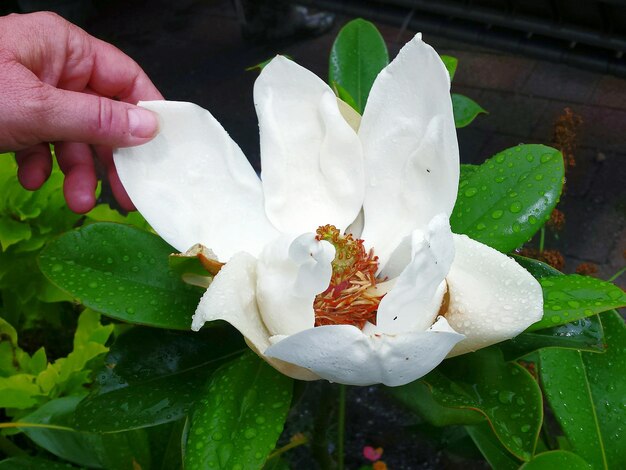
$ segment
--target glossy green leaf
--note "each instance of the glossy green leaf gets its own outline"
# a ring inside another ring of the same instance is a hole
[[[185,468],[189,470],[206,469],[228,469],[237,468],[254,470],[262,468],[282,431],[291,401],[293,380],[281,374],[250,352],[220,369],[204,389],[204,397],[195,407],[192,415],[185,456]]]
[[[515,470],[519,468],[521,461],[517,459],[503,447],[494,433],[487,423],[475,425],[464,427],[490,466],[495,470]]]
[[[355,19],[346,24],[340,31],[332,47],[329,60],[329,84],[336,83],[346,90],[349,95],[354,98],[356,111],[362,114],[371,88],[377,75],[389,62],[388,52],[384,40],[375,26],[371,23],[362,19]]]
[[[450,220],[453,232],[465,234],[502,252],[509,252],[529,240],[549,217],[561,194],[564,172],[562,155],[557,150],[543,145],[520,145],[504,151],[489,159],[460,183],[458,197]]]
[[[421,380],[429,386],[434,399],[440,406],[452,409],[477,411],[486,417],[498,438],[507,450],[522,460],[529,460],[533,453],[543,416],[541,391],[531,375],[517,363],[505,362],[499,349],[491,347],[444,361],[439,367]]]
[[[489,113],[473,100],[466,96],[452,92],[451,96],[456,129],[457,128],[462,128],[467,126],[481,113],[487,114]]]
[[[130,226],[111,223],[96,223],[67,233],[49,243],[39,256],[41,271],[55,284],[72,295],[85,305],[114,318],[132,323],[175,329],[189,329],[192,317],[203,291],[181,281],[169,268],[168,257],[174,250],[165,242],[157,236]]]
[[[476,171],[479,167],[479,165],[469,164],[461,164],[460,167],[460,179],[459,183],[463,182],[463,181]]]
[[[105,368],[97,376],[101,388],[98,393],[84,400],[77,408],[75,416],[76,427],[84,431],[101,432],[115,432],[158,425],[184,418],[192,405],[202,394],[203,386],[216,368],[235,355],[240,353],[244,347],[239,335],[231,329],[221,328],[206,329],[199,333],[181,333],[143,328],[134,328],[119,337],[105,361]]]
[[[446,68],[450,76],[450,78],[451,82],[454,78],[455,73],[458,65],[458,58],[447,55],[441,55],[440,57]]]
[[[626,447],[624,443],[624,423],[626,423],[626,407],[625,403],[626,391],[626,326],[620,315],[616,311],[602,313],[600,317],[604,328],[607,347],[606,353],[598,354],[582,353],[583,362],[597,415],[599,425],[603,439],[608,468],[621,468],[626,460]]]
[[[540,374],[542,386],[549,404],[554,412],[555,416],[567,438],[572,450],[583,458],[596,469],[603,469],[607,468],[604,446],[599,426],[598,419],[580,351],[561,349],[545,349],[539,351],[540,361]]]
[[[479,423],[485,421],[485,416],[476,410],[459,408],[453,408],[444,406],[437,402],[430,388],[425,382],[419,380],[400,387],[392,387],[387,389],[389,394],[431,424],[438,427],[454,425]]]
[[[67,470],[76,469],[78,468],[67,463],[40,458],[30,457],[14,457],[12,458],[0,461],[0,470]]]
[[[575,274],[540,278],[540,283],[543,291],[544,301],[544,315],[542,319],[529,327],[526,331],[534,331],[570,322],[612,309],[626,306],[626,294],[623,290],[611,283],[587,276],[575,275]]]
[[[540,279],[544,277],[556,276],[563,275],[562,272],[543,262],[535,259],[529,258],[514,254],[511,254],[512,258],[519,264],[531,273],[536,279]]]
[[[520,470],[558,470],[562,469],[573,470],[589,470],[590,468],[589,464],[579,456],[571,452],[560,450],[555,450],[542,453],[534,457],[531,461],[526,463],[520,467]]]
[[[595,352],[604,352],[604,332],[599,318],[595,315],[554,327],[542,329],[537,331],[525,332],[512,339],[498,344],[503,353],[506,360],[515,360],[541,348],[565,348]]]
[[[354,109],[357,109],[358,106],[355,100],[346,89],[336,82],[332,82],[331,85],[337,97]]]
[[[22,431],[39,446],[59,457],[74,463],[90,467],[103,467],[108,469],[135,470],[137,465],[148,468],[150,460],[147,437],[142,431],[135,431],[110,435],[103,435],[80,432],[75,430],[63,430],[51,428],[33,427],[22,427]],[[72,429],[72,415],[82,396],[71,396],[57,399],[49,402],[31,414],[22,418],[19,422],[59,426],[66,427]]]

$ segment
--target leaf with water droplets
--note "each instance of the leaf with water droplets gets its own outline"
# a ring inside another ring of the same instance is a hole
[[[131,323],[142,324],[157,327],[189,330],[191,323],[191,318],[204,290],[185,284],[168,266],[168,257],[174,250],[158,236],[131,226],[113,223],[95,223],[64,234],[49,243],[39,256],[39,262],[42,272],[56,285],[73,296],[86,306],[111,317]]]
[[[476,414],[480,413],[487,419],[501,443],[507,450],[522,460],[529,460],[533,453],[543,416],[541,391],[529,372],[518,364],[504,361],[500,350],[495,346],[446,360],[435,370],[419,381],[404,386],[388,389],[392,395],[410,394],[424,383],[428,386],[435,402],[441,407],[466,412],[456,414],[448,413],[440,419],[446,419],[448,424],[476,424]],[[421,407],[405,401],[416,412],[421,413]],[[436,423],[428,414],[421,414],[426,419]],[[434,407],[430,413],[438,412]],[[451,421],[456,418],[457,422]]]
[[[480,113],[487,113],[487,111],[481,107],[478,103],[466,96],[454,93],[451,95],[455,124],[456,128],[462,128],[468,126]]]
[[[529,327],[526,331],[535,331],[560,325],[574,321],[612,309],[626,306],[626,293],[614,284],[591,277],[578,275],[563,275],[559,276],[543,277],[539,280],[543,291],[544,301],[544,315],[542,319]]]
[[[75,424],[81,430],[101,433],[148,427],[178,420],[186,416],[189,409],[201,396],[204,384],[216,368],[246,348],[237,333],[231,328],[208,328],[199,333],[181,333],[140,327],[136,327],[119,336],[105,359],[105,367],[95,376],[100,388],[76,408]]]
[[[475,425],[465,426],[465,429],[491,467],[498,470],[517,470],[522,462],[516,458],[504,448],[488,424],[487,422]]]
[[[457,200],[450,221],[454,233],[463,233],[502,252],[509,252],[530,239],[549,217],[560,196],[564,174],[563,160],[559,151],[546,146],[534,145],[521,145],[502,151],[479,166],[477,170],[465,175],[461,178]]]
[[[194,407],[186,445],[185,468],[189,470],[212,469],[261,469],[267,457],[272,450],[282,430],[291,401],[293,380],[281,374],[252,353],[247,353],[218,370],[203,390],[204,398]]]
[[[329,83],[336,83],[354,99],[354,109],[362,115],[372,85],[379,72],[390,62],[385,42],[377,28],[371,22],[361,19],[355,19],[346,24],[339,32],[331,50],[329,61]]]
[[[542,453],[537,455],[530,461],[521,466],[519,470],[555,470],[559,469],[578,470],[589,470],[590,467],[588,463],[579,456],[571,452],[563,450],[556,450]]]

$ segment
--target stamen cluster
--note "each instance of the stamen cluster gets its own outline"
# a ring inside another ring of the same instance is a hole
[[[368,289],[376,285],[376,272],[378,268],[378,257],[373,254],[373,250],[366,251],[362,239],[356,239],[350,234],[342,235],[338,229],[331,225],[318,227],[316,239],[330,242],[336,248],[336,254],[332,264],[332,277],[328,288],[322,293],[317,295],[314,302],[315,326],[342,324],[354,325],[361,329],[368,322],[375,323],[377,309],[382,296],[377,297],[368,294]]]

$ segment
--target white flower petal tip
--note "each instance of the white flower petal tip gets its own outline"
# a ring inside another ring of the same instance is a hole
[[[283,57],[277,57],[264,68],[254,86],[254,100],[259,122],[263,189],[267,216],[274,226],[284,233],[301,233],[315,231],[320,224],[332,224],[343,230],[355,219],[361,208],[365,189],[361,142],[356,133],[343,116],[336,98],[330,87],[314,74],[294,62]]]
[[[141,102],[142,106],[158,113],[161,130],[154,139],[141,146],[117,149],[114,153],[115,165],[121,181],[134,204],[158,234],[179,251],[183,252],[198,242],[211,247],[223,262],[242,249],[255,255],[259,253],[264,245],[278,234],[265,215],[261,182],[242,152],[215,118],[207,111],[192,103],[165,101]],[[241,220],[246,220],[246,230],[241,230]]]
[[[512,259],[501,253],[464,235],[454,235],[456,255],[447,278],[450,300],[448,311],[445,315],[451,326],[456,330],[466,335],[466,339],[458,344],[451,352],[450,357],[479,349],[514,337],[541,318],[543,314],[543,298],[541,286],[529,273]]]
[[[378,334],[367,335],[354,326],[346,325],[323,326],[309,329],[283,339],[270,346],[265,352],[266,357],[278,359],[307,369],[321,378],[334,382],[350,385],[369,385],[381,383],[390,386],[400,386],[418,379],[435,368],[464,336],[454,331],[442,316],[429,330],[395,335]]]

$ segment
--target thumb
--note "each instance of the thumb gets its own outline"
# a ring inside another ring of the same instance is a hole
[[[158,131],[158,118],[156,114],[146,109],[126,103],[95,95],[85,93],[62,90],[52,87],[48,87],[48,94],[44,100],[45,112],[39,113],[38,126],[41,141],[64,141],[77,142],[114,147],[127,147],[145,143],[152,139]]]

